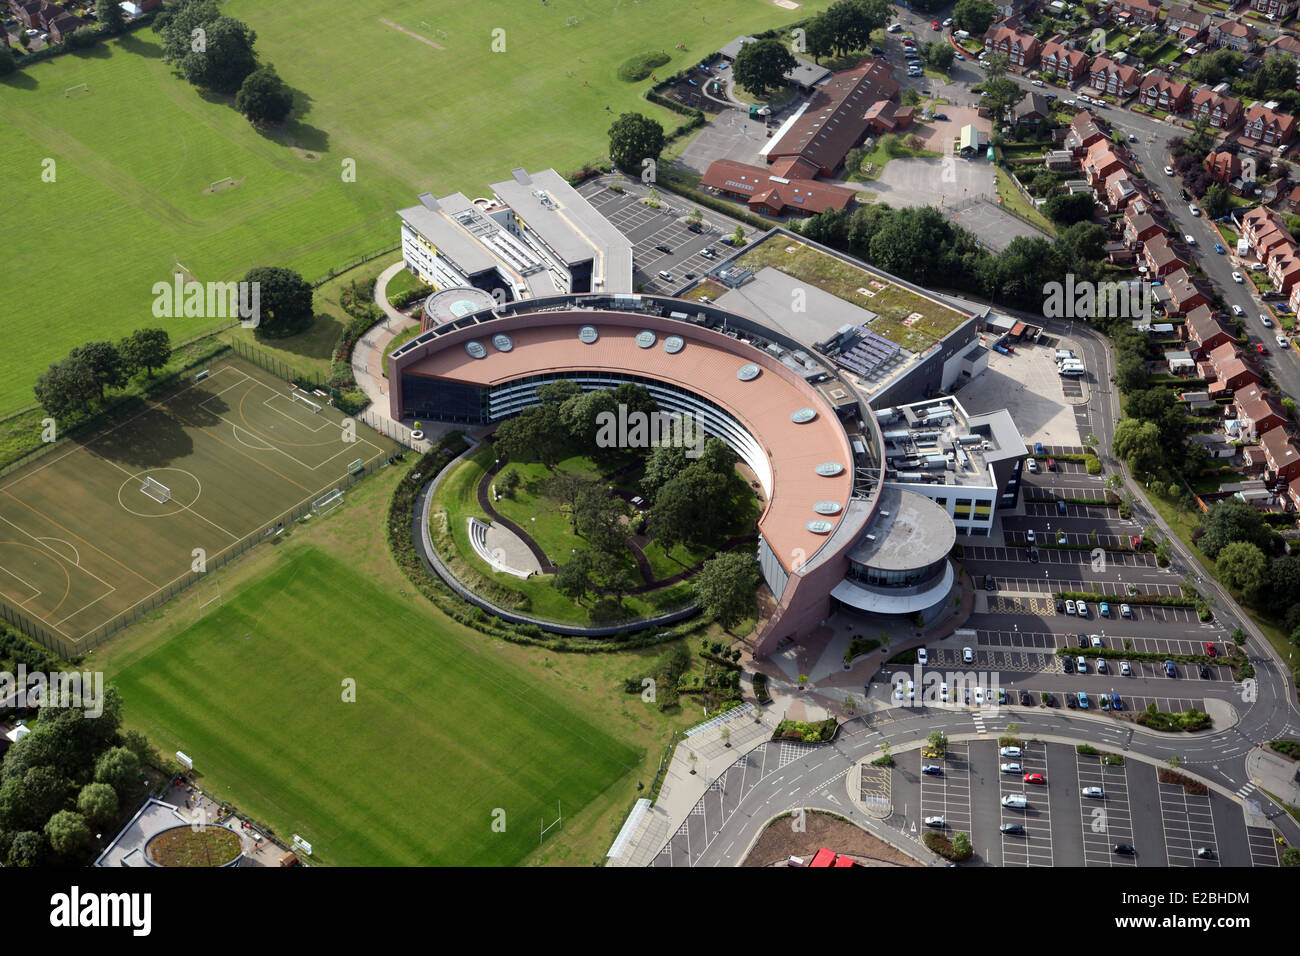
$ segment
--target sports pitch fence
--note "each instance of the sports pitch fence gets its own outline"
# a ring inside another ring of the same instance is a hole
[[[98,433],[67,444],[62,455],[47,456],[0,481],[0,619],[64,658],[80,656],[125,626],[154,611],[258,543],[275,539],[312,512],[312,501],[335,488],[343,492],[388,463],[401,447],[327,407],[315,414],[289,399],[285,383],[272,380],[228,354],[214,364],[214,374],[155,401]],[[163,479],[174,499],[162,503],[139,490],[148,475]],[[201,569],[193,569],[191,551],[204,553]],[[349,422],[357,433],[348,440]]]

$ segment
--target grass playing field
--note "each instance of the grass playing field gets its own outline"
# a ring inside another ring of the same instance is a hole
[[[290,398],[290,386],[242,360],[222,356],[210,367],[211,375],[98,432],[39,459],[0,481],[0,599],[73,643],[93,634],[114,618],[173,590],[176,583],[189,580],[197,556],[213,564],[227,551],[237,551],[264,526],[272,535],[285,512],[344,483],[350,464],[359,458],[368,465],[389,457],[399,447],[364,427],[350,424],[333,408],[314,409]],[[169,500],[157,500],[141,490],[147,476],[171,491]]]
[[[180,749],[192,756],[206,788],[237,801],[241,809],[268,823],[285,841],[295,832],[312,843],[317,860],[335,865],[511,865],[538,849],[539,821],[554,821],[561,800],[567,820],[641,760],[640,752],[597,726],[521,668],[484,654],[481,644],[454,631],[431,609],[377,589],[338,559],[318,548],[304,548],[211,615],[109,675],[129,702],[130,718],[165,754]],[[355,681],[355,703],[342,701],[346,680]],[[504,811],[505,832],[493,831],[494,814]],[[573,838],[556,829],[551,840]]]
[[[424,190],[482,195],[515,166],[571,171],[606,154],[608,125],[622,112],[636,109],[673,127],[678,117],[640,98],[645,86],[616,80],[617,65],[636,53],[662,47],[672,58],[658,75],[667,76],[737,36],[794,21],[830,3],[820,0],[790,12],[767,0],[518,0],[433,6],[419,0],[399,0],[363,10],[345,0],[274,4],[232,0],[222,8],[256,30],[258,51],[297,92],[297,116],[281,131],[257,132],[221,98],[204,98],[162,62],[156,37],[148,28],[80,54],[63,56],[0,79],[0,177],[8,186],[0,218],[7,256],[0,310],[7,335],[23,344],[0,355],[0,414],[30,404],[36,374],[90,338],[117,338],[149,320],[153,285],[181,269],[197,281],[233,280],[255,265],[284,265],[314,279],[334,266],[398,241],[396,211]],[[206,319],[167,319],[177,338],[210,324]],[[211,183],[230,177],[238,185],[208,193]],[[504,52],[493,52],[493,30],[503,30]],[[84,83],[89,91],[64,97],[65,89]],[[345,181],[345,163],[355,163],[355,181]]]

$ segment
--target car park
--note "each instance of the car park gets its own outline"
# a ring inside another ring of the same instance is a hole
[[[1163,665],[1165,672],[1168,677],[1176,677],[1177,673],[1176,668],[1172,660],[1166,659],[1163,663]]]
[[[924,774],[937,776],[942,775],[942,769],[940,766],[932,764],[924,764],[921,768],[921,772]]]
[[[1121,661],[1120,666],[1120,672],[1122,676],[1132,676],[1132,672],[1131,665],[1126,661]]]
[[[1076,699],[1080,709],[1089,709],[1089,699],[1086,693],[1082,691],[1076,692]]]
[[[973,649],[970,647],[963,647],[963,662],[968,664],[974,662]]]
[[[1076,615],[1076,603],[1071,599],[1065,599],[1065,613],[1068,615]]]
[[[1011,762],[1007,762],[1000,765],[1000,769],[1002,773],[1022,773],[1023,771],[1022,767],[1019,763]]]
[[[942,828],[946,826],[946,819],[942,816],[930,816],[925,818],[924,822],[927,827]]]
[[[999,828],[1003,834],[1022,835],[1025,833],[1023,825],[1015,823],[1001,824]]]
[[[1120,607],[1121,618],[1132,618],[1132,611],[1130,605],[1124,603]]]

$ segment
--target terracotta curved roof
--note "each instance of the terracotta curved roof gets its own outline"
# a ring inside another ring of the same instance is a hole
[[[758,528],[787,571],[811,560],[829,536],[808,531],[807,523],[821,518],[836,527],[845,515],[823,516],[812,509],[815,503],[831,500],[846,508],[853,489],[853,457],[849,439],[833,409],[812,386],[769,354],[723,334],[668,318],[628,313],[577,310],[512,315],[451,331],[394,360],[393,376],[416,375],[491,387],[534,374],[606,371],[644,376],[708,398],[738,421],[764,449],[772,469],[772,489]],[[594,345],[578,341],[579,327],[594,325],[600,334]],[[753,381],[740,381],[736,371],[750,363],[760,366],[761,374]],[[826,461],[843,465],[841,474],[824,478],[814,469]],[[494,334],[508,333],[514,346],[504,353],[491,346]],[[815,420],[795,425],[790,415],[808,406],[817,412]],[[638,332],[648,329],[656,333],[655,345],[644,349],[635,342]],[[686,346],[670,355],[662,345],[669,335],[681,336]],[[475,360],[464,348],[473,339],[486,348],[486,357]]]

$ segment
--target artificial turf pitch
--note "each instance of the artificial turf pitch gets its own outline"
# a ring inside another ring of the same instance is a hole
[[[327,552],[307,547],[209,616],[109,676],[129,703],[127,718],[165,752],[181,750],[192,757],[203,785],[219,796],[230,793],[242,810],[269,824],[284,841],[297,833],[312,844],[317,860],[334,865],[511,865],[538,848],[540,821],[554,822],[560,800],[567,818],[634,766],[639,753],[608,735],[563,700],[466,638],[437,630],[435,614],[379,590]],[[347,680],[355,681],[355,703],[343,702]],[[558,827],[546,839],[565,839]]]

